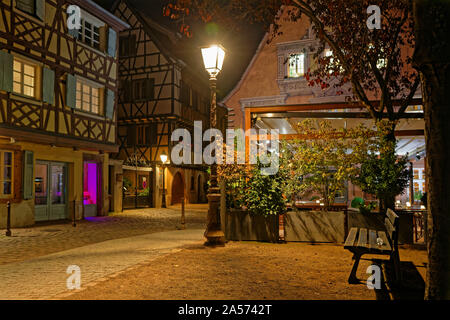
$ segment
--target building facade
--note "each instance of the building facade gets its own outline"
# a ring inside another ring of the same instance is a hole
[[[121,163],[111,162],[109,154],[118,151],[116,113],[117,97],[118,33],[129,26],[90,0],[1,0],[0,5],[0,162],[1,169],[0,216],[0,228],[6,224],[7,202],[11,204],[12,227],[30,226],[36,222],[65,219],[91,217],[106,214],[110,211],[120,210],[121,204]],[[81,29],[69,32],[67,8],[70,4],[80,7]]]
[[[340,92],[349,92],[343,88],[334,87],[333,82],[338,80],[330,79],[330,87],[323,89],[318,86],[310,87],[306,78],[307,69],[313,70],[317,63],[314,53],[319,44],[308,19],[305,17],[294,22],[282,18],[281,33],[268,42],[269,34],[263,38],[252,60],[236,86],[221,102],[229,111],[229,128],[254,129],[279,129],[280,139],[286,140],[299,138],[297,124],[313,114],[315,119],[326,119],[331,122],[333,126],[351,128],[363,123],[369,128],[374,126],[373,120],[351,116],[367,110],[348,103],[346,95]],[[423,159],[425,141],[424,136],[424,125],[420,90],[418,90],[407,112],[419,114],[417,118],[411,116],[407,119],[402,119],[397,126],[398,154],[404,155],[408,153],[412,161],[419,152]],[[336,202],[349,203],[354,197],[362,197],[371,200],[373,196],[364,194],[355,186],[349,183],[346,192]],[[374,102],[378,99],[373,93],[369,98]],[[324,55],[333,54],[329,49],[325,49]]]
[[[163,189],[164,184],[167,205],[178,204],[184,198],[187,203],[207,203],[207,167],[201,164],[185,164],[175,165],[170,158],[173,146],[179,142],[171,142],[172,133],[177,129],[183,128],[188,129],[193,138],[194,121],[200,121],[204,130],[209,129],[210,105],[210,91],[206,71],[191,61],[197,56],[201,60],[200,50],[193,53],[193,58],[188,56],[180,35],[154,21],[134,7],[132,1],[120,0],[114,4],[112,11],[117,17],[129,24],[130,28],[120,33],[119,70],[120,77],[118,123],[118,133],[120,148],[117,158],[124,161],[124,208],[153,207],[160,207],[162,203]],[[220,108],[218,118],[223,129],[226,125],[226,108]],[[161,161],[161,154],[168,155],[168,162],[164,167]]]

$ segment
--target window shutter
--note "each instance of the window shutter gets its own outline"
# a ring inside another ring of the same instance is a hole
[[[36,0],[36,14],[38,18],[42,21],[46,20],[45,19],[45,0]]]
[[[13,85],[13,78],[12,80],[13,72],[13,56],[10,54],[4,51],[0,50],[0,90],[3,90],[11,93]]]
[[[108,33],[108,55],[115,58],[116,56],[116,49],[117,35],[115,31],[111,28],[109,28]]]
[[[105,98],[106,104],[106,112],[105,114],[107,118],[112,119],[113,119],[114,111],[115,99],[115,95],[113,90],[107,89],[106,92],[106,100]]]
[[[154,78],[150,78],[145,80],[145,95],[147,100],[153,100],[154,98],[154,84],[155,80]]]
[[[43,91],[43,101],[49,104],[50,104],[54,105],[55,103],[54,84],[55,80],[55,72],[52,70],[44,67],[43,70],[43,87],[42,85]]]
[[[76,108],[76,79],[74,75],[69,74],[67,75],[66,88],[66,105],[72,108]]]
[[[23,186],[23,198],[24,200],[28,200],[33,198],[33,185],[34,187],[33,179],[34,157],[34,155],[32,151],[24,151],[24,157]]]

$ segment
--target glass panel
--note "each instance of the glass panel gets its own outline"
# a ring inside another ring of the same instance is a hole
[[[13,81],[18,82],[20,83],[21,81],[21,73],[16,71],[14,71],[13,76]]]
[[[289,77],[291,78],[295,78],[300,77],[304,75],[304,59],[305,57],[303,53],[299,54],[291,55],[289,59]]]
[[[36,171],[35,184],[35,204],[38,205],[46,205],[47,203],[47,189],[48,165],[44,164],[36,164],[35,171]]]
[[[23,94],[26,95],[30,96],[34,96],[34,89],[32,87],[24,86],[24,90]]]
[[[24,64],[24,72],[26,75],[33,76],[33,78],[35,73],[35,69],[34,67],[30,65]]]
[[[11,195],[11,182],[3,182],[3,194],[6,195]]]
[[[3,180],[7,181],[11,181],[12,177],[12,168],[10,167],[4,167],[4,173]]]
[[[64,204],[65,202],[65,173],[64,166],[62,165],[52,165],[51,168],[51,181],[52,185],[51,198],[52,204]]]
[[[13,91],[17,93],[21,93],[21,84],[16,82],[14,82],[13,87]]]
[[[29,86],[34,87],[34,78],[30,76],[26,75],[24,77],[24,84]]]
[[[4,155],[4,165],[12,165],[12,153],[10,152],[5,152]]]
[[[22,65],[19,61],[15,60],[14,61],[14,65],[13,67],[14,71],[20,72],[22,71],[21,69],[21,65]]]
[[[84,205],[97,204],[97,164],[93,163],[85,162],[84,165],[84,184],[83,201]]]

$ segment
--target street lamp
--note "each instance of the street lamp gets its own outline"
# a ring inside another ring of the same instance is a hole
[[[207,239],[205,245],[224,245],[224,234],[221,229],[220,222],[220,217],[219,206],[221,195],[217,180],[217,164],[213,163],[210,167],[211,171],[209,180],[208,201],[209,208],[207,218],[207,227],[204,235]],[[217,108],[216,95],[216,86],[217,76],[222,68],[225,55],[224,49],[219,45],[212,45],[208,47],[201,48],[205,70],[210,74],[211,103],[210,118],[211,128],[217,128],[217,116],[216,112]]]
[[[166,202],[165,185],[165,163],[167,162],[168,158],[168,157],[164,151],[163,151],[161,155],[160,154],[160,159],[161,159],[163,166],[162,164],[163,176],[163,182],[162,199],[162,203],[161,207],[164,208],[166,208]]]

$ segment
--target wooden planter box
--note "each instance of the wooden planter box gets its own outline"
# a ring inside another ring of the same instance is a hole
[[[255,241],[278,242],[279,236],[278,215],[265,216],[252,214],[247,211],[227,211],[225,221],[225,235],[227,240],[238,241]]]
[[[345,212],[341,211],[337,212],[333,211],[300,211],[296,212],[289,212],[285,214],[285,240],[289,242],[314,242],[343,243],[345,239]]]

